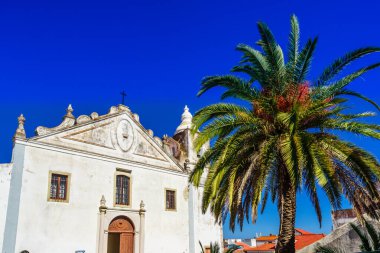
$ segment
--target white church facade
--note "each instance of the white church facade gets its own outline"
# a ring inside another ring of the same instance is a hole
[[[190,131],[192,117],[186,106],[182,121],[173,136],[155,137],[152,130],[147,130],[140,124],[138,115],[132,113],[128,107],[121,105],[111,107],[108,113],[104,115],[93,114],[75,117],[70,105],[60,125],[52,128],[37,127],[35,137],[27,138],[24,129],[25,118],[21,115],[15,136],[11,163],[0,165],[0,247],[3,253],[50,253],[200,253],[199,241],[206,245],[212,242],[222,243],[222,227],[214,219],[210,213],[201,214],[201,203],[202,187],[196,188],[188,184],[188,176],[198,157],[193,149]]]

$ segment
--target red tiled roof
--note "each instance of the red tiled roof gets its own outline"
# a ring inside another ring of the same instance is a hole
[[[300,235],[296,235],[295,238],[296,242],[295,243],[295,250],[299,250],[321,239],[326,236],[323,234],[314,234],[304,230],[300,229],[295,230],[302,234]],[[271,243],[266,243],[256,247],[251,247],[250,251],[270,251],[275,249],[275,244]]]
[[[303,235],[308,234],[312,234],[312,233],[302,229],[296,228],[295,227],[295,231],[298,232]]]
[[[299,250],[321,239],[326,236],[323,234],[304,234],[306,235],[302,235],[296,236],[296,240],[295,245],[296,250]]]
[[[239,245],[237,246],[242,246],[244,251],[251,250],[255,247],[252,247],[249,245],[245,243],[241,242],[236,242],[233,244]]]
[[[267,243],[256,247],[254,247],[249,251],[268,251],[273,250],[274,252],[275,248],[275,244],[273,243]]]
[[[277,236],[275,235],[271,235],[269,236],[263,236],[256,238],[256,241],[269,241],[276,240],[277,238]]]

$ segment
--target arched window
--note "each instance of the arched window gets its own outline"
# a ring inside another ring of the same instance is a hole
[[[116,192],[115,201],[116,205],[126,205],[126,206],[130,205],[130,179],[128,176],[124,175],[116,175]]]

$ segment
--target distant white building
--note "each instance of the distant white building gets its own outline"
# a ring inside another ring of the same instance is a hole
[[[343,210],[338,210],[332,211],[332,216],[333,230],[337,229],[338,228],[345,224],[352,222],[356,219],[356,216],[353,209],[341,209]]]
[[[31,253],[72,253],[76,252],[97,253],[151,253],[155,252],[176,253],[200,253],[199,240],[205,245],[216,241],[221,244],[222,240],[222,227],[216,224],[210,213],[201,214],[201,206],[202,187],[196,189],[188,184],[188,175],[198,158],[193,149],[193,140],[190,131],[192,117],[187,108],[182,116],[182,121],[173,137],[156,138],[151,130],[147,130],[140,124],[138,115],[131,112],[128,107],[121,105],[110,109],[108,114],[102,116],[95,113],[74,117],[70,105],[61,125],[52,128],[38,127],[34,137],[26,138],[23,115],[19,117],[19,125],[15,135],[11,164],[0,165],[0,247],[3,253],[18,253],[24,250]]]
[[[225,242],[230,245],[233,244],[239,243],[240,242],[248,245],[254,247],[256,246],[256,239],[254,238],[239,239],[241,238],[237,239],[226,239]]]

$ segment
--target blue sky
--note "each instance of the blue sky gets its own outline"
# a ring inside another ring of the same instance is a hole
[[[280,43],[285,46],[289,29],[289,16],[294,13],[300,18],[302,42],[309,37],[319,35],[319,41],[310,78],[314,77],[335,58],[350,50],[363,46],[380,45],[379,20],[380,3],[376,1],[275,0],[259,1],[252,0],[216,1],[176,1],[172,0],[150,1],[145,0],[107,1],[19,1],[3,0],[0,4],[0,114],[2,118],[0,126],[0,162],[9,162],[11,157],[12,137],[17,126],[17,117],[21,112],[25,114],[27,135],[31,136],[38,125],[55,126],[60,122],[68,103],[73,104],[75,115],[88,114],[92,112],[106,113],[110,106],[121,102],[120,91],[125,90],[127,94],[126,103],[133,111],[139,114],[143,125],[154,130],[157,135],[172,134],[178,124],[185,104],[194,112],[203,106],[219,101],[220,91],[212,91],[200,98],[195,97],[203,76],[218,74],[225,74],[239,61],[240,55],[234,48],[239,43],[253,44],[259,39],[255,23],[261,19],[269,25]],[[323,224],[319,227],[314,211],[304,194],[299,194],[296,225],[310,231],[328,233],[331,229],[330,206],[322,192]],[[278,227],[277,211],[275,205],[269,205],[265,213],[261,215],[255,225],[246,224],[242,232],[231,233],[226,226],[224,230],[226,237],[250,237],[257,233],[277,233]],[[357,81],[350,87],[380,102],[378,88],[380,69]],[[368,139],[343,135],[378,156],[377,142]],[[349,68],[353,70],[368,63],[380,61],[380,54],[362,60]],[[373,110],[369,106],[354,100],[351,105],[355,111]],[[372,122],[380,123],[377,117]]]

